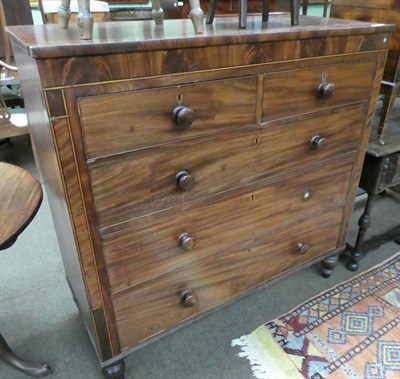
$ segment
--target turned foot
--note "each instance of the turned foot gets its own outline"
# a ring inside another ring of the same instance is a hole
[[[122,379],[124,378],[125,370],[125,364],[123,360],[121,360],[112,365],[103,368],[102,370],[103,376],[107,379]]]
[[[89,40],[93,38],[93,26],[94,22],[89,10],[89,5],[87,5],[87,8],[80,9],[77,18],[77,23],[79,31],[80,37],[81,39],[85,40]]]
[[[1,334],[0,335],[0,359],[16,369],[23,372],[28,375],[37,378],[44,378],[50,375],[51,371],[50,367],[46,364],[40,363],[33,363],[27,362],[19,358],[11,349]]]
[[[70,0],[61,0],[61,4],[59,8],[58,9],[58,23],[59,27],[64,29],[68,28],[69,21],[71,16],[70,5]]]
[[[358,271],[359,267],[358,261],[354,260],[356,259],[351,259],[346,265],[347,270],[351,271],[355,272],[353,271]]]
[[[189,14],[196,34],[200,34],[203,33],[204,29],[204,14],[201,8],[200,7],[200,1],[198,0],[190,0],[190,8],[191,10]]]
[[[329,257],[328,257],[321,262],[322,264],[322,275],[324,278],[328,278],[332,275],[333,271],[337,264],[339,255],[337,254]]]
[[[152,0],[152,18],[155,22],[156,25],[163,25],[164,17],[164,12],[161,6],[161,0]]]

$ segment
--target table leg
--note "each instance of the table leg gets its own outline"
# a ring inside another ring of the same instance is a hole
[[[351,271],[357,271],[359,267],[358,263],[364,255],[363,250],[363,246],[367,230],[370,226],[371,222],[371,217],[370,217],[373,204],[377,195],[374,193],[368,193],[368,197],[366,206],[363,213],[358,222],[359,229],[355,245],[351,253],[351,260],[347,263],[346,268]]]

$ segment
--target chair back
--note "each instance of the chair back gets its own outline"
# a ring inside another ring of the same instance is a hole
[[[33,20],[31,8],[29,0],[0,0],[0,41],[2,42],[4,53],[6,63],[11,64],[11,52],[10,43],[7,35],[5,32],[5,27],[15,25],[33,25]]]

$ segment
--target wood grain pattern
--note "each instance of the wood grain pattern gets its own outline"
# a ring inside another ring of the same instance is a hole
[[[86,149],[87,158],[94,158],[149,146],[191,138],[212,133],[222,132],[232,129],[255,124],[257,77],[251,77],[219,81],[185,85],[134,92],[78,99],[78,103]],[[180,103],[177,99],[181,99],[182,104],[192,109],[194,113],[194,123],[186,128],[178,125],[172,120],[172,111]]]
[[[184,264],[190,264],[200,257],[211,256],[239,248],[249,248],[259,235],[279,226],[288,224],[292,221],[344,205],[348,189],[348,182],[353,162],[347,159],[340,163],[334,162],[327,163],[322,167],[279,181],[270,184],[258,183],[257,187],[251,185],[244,189],[240,195],[234,197],[226,195],[226,199],[216,202],[209,200],[204,206],[183,212],[178,209],[172,217],[164,218],[159,217],[159,221],[149,225],[145,224],[104,237],[104,251],[112,292],[118,291],[175,269]],[[186,252],[178,245],[178,236],[185,232],[189,232],[195,240],[196,246],[192,252]],[[310,199],[303,200],[303,194],[309,190],[312,194]]]
[[[186,19],[178,20],[165,20],[163,28],[155,28],[151,20],[142,21],[102,23],[95,25],[92,41],[86,42],[79,40],[76,27],[61,30],[55,25],[38,25],[30,27],[24,26],[14,26],[7,29],[14,40],[28,47],[35,58],[77,57],[88,55],[126,53],[134,51],[183,49],[210,46],[231,45],[245,43],[265,42],[317,38],[323,38],[335,36],[346,36],[354,34],[371,34],[391,32],[393,27],[360,22],[305,16],[300,16],[300,23],[296,26],[290,26],[290,14],[273,14],[267,27],[264,26],[259,16],[249,16],[246,29],[237,29],[237,17],[225,17],[216,19],[214,23],[206,28],[203,34],[199,36],[195,34],[190,20]]]
[[[54,132],[54,137],[58,147],[58,153],[62,169],[63,176],[70,179],[65,183],[66,187],[65,189],[68,197],[70,217],[73,223],[73,227],[76,243],[79,249],[79,255],[88,293],[90,305],[92,309],[100,307],[103,303],[101,296],[96,265],[94,255],[90,234],[89,234],[80,185],[76,170],[76,163],[74,157],[74,153],[70,141],[70,133],[67,119],[59,119],[53,121],[52,128]]]
[[[16,239],[29,224],[36,214],[41,204],[43,196],[41,186],[38,180],[31,174],[27,171],[17,166],[2,162],[0,162],[0,202],[1,206],[0,217],[0,250],[7,247],[8,244]]]
[[[100,228],[143,216],[211,195],[267,178],[284,171],[298,168],[356,150],[358,146],[366,111],[366,107],[357,107],[325,115],[283,125],[272,126],[256,130],[252,128],[233,133],[224,133],[218,136],[186,141],[172,145],[164,145],[154,148],[98,160],[89,164],[92,189]],[[185,192],[179,189],[175,182],[175,174],[182,169],[188,170],[195,180],[195,186],[192,190]],[[321,135],[328,140],[325,150],[318,151],[310,149],[310,141],[314,135]]]
[[[38,60],[38,66],[43,78],[43,84],[44,88],[103,82],[170,74],[195,72],[201,70],[217,69],[241,66],[262,64],[266,62],[280,62],[284,60],[293,60],[305,58],[317,58],[323,56],[334,56],[338,54],[366,52],[384,49],[388,46],[382,41],[389,40],[390,34],[386,32],[378,35],[332,36],[328,38],[313,38],[301,40],[273,41],[264,43],[242,44],[203,47],[188,49],[175,49],[167,50],[164,54],[160,51],[147,51],[96,56],[83,56],[78,59],[58,58],[50,61],[45,59]],[[89,74],[87,67],[94,67]]]
[[[373,75],[376,65],[376,61],[368,61],[351,64],[346,64],[309,69],[269,74],[265,76],[264,85],[263,110],[262,120],[263,122],[293,115],[298,115],[318,110],[325,109],[350,103],[364,100],[368,98],[373,79]],[[327,99],[319,97],[317,93],[317,87],[323,80],[323,75],[326,75],[326,81],[336,85],[336,92],[333,97]],[[289,92],[291,96],[283,102],[281,98],[288,97]]]
[[[250,245],[243,250],[237,249],[225,254],[215,254],[209,259],[204,259],[192,265],[185,266],[148,283],[126,290],[113,296],[120,339],[123,350],[135,345],[152,336],[208,310],[225,303],[227,298],[231,299],[243,292],[273,277],[282,273],[301,262],[305,262],[323,250],[328,251],[337,247],[336,243],[341,216],[341,210],[330,212],[316,219],[294,224],[290,227],[292,232],[289,237],[285,228],[260,236],[256,244]],[[182,291],[188,289],[192,289],[198,298],[198,303],[193,307],[187,308],[181,304],[179,296]],[[300,242],[308,243],[310,247],[308,254],[300,255],[296,250],[296,245]],[[131,325],[141,325],[137,328],[132,328]]]
[[[363,4],[354,3],[353,1],[343,0],[335,0],[332,5],[331,12],[331,17],[364,21],[379,23],[391,24],[397,26],[391,37],[389,49],[385,71],[383,76],[383,80],[391,82],[399,81],[400,71],[399,65],[400,57],[400,2],[396,0],[371,0],[363,2]]]

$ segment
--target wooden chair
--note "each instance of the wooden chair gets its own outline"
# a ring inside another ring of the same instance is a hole
[[[5,62],[10,65],[11,61],[11,50],[9,40],[7,35],[4,31],[6,26],[19,25],[29,25],[33,24],[33,19],[30,5],[29,0],[0,0],[0,23],[4,48],[5,56]]]
[[[4,99],[1,89],[1,85],[5,83],[15,83],[19,80],[15,81],[13,77],[5,80],[0,77],[0,142],[10,142],[10,138],[24,135],[28,135],[30,139],[33,155],[39,179],[42,182],[42,178],[39,161],[37,155],[36,148],[31,130],[29,126],[27,115],[24,108],[9,108]],[[0,69],[4,68],[10,71],[16,72],[17,68],[6,63],[0,60]]]
[[[61,2],[60,0],[39,0],[38,3],[42,18],[44,24],[49,23],[58,23],[58,10],[60,6]],[[102,1],[90,0],[90,7],[91,13],[93,17],[94,22],[104,22],[110,20],[110,11],[108,2]],[[78,11],[78,2],[73,0],[72,0],[70,6],[71,18],[70,22],[76,22],[76,18]]]
[[[247,0],[239,0],[239,28],[246,28],[247,22]],[[299,0],[289,0],[290,2],[291,24],[294,25],[299,25]],[[210,0],[210,3],[207,15],[206,24],[212,24],[215,14],[217,6],[217,0]],[[262,21],[265,22],[269,19],[270,0],[262,0]]]
[[[13,245],[19,236],[33,219],[39,208],[42,201],[43,195],[41,186],[37,179],[27,171],[17,166],[2,162],[0,162],[0,202],[1,206],[0,219],[0,250],[6,249]],[[0,333],[0,359],[17,369],[28,375],[38,378],[43,378],[51,374],[51,370],[47,364],[39,363],[31,363],[23,360],[16,355],[9,346],[3,336]]]

